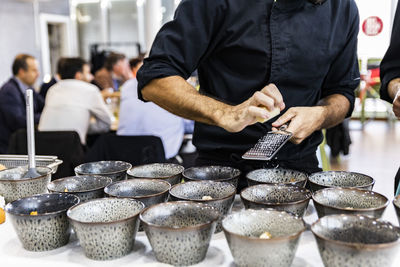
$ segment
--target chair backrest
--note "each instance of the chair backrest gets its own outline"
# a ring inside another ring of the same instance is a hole
[[[162,140],[158,137],[154,136],[118,136],[114,133],[108,133],[99,137],[86,155],[85,160],[88,162],[104,160],[119,160],[131,163],[133,166],[151,163],[161,163],[166,161]]]
[[[79,137],[78,133],[74,131],[35,131],[35,150],[37,155],[53,155],[64,161],[59,167],[56,173],[52,175],[52,179],[74,175],[74,167],[84,162],[84,157],[85,153]],[[26,129],[20,129],[11,135],[8,154],[27,154],[27,136]]]

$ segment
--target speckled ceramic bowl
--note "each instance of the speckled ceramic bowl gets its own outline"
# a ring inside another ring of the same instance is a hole
[[[399,223],[400,225],[400,195],[396,197],[395,198],[393,201],[393,202],[396,212]]]
[[[299,239],[301,234],[306,228],[302,219],[298,217],[283,211],[269,210],[255,210],[249,209],[228,215],[222,222],[224,232],[234,260],[237,266],[263,266],[286,267],[290,266],[294,258],[297,248]],[[259,237],[267,231],[270,235],[270,239],[263,239]]]
[[[184,167],[180,165],[176,164],[166,163],[155,163],[151,164],[148,164],[134,167],[128,171],[128,178],[139,178],[156,179],[160,179],[166,181],[172,185],[180,183],[182,179],[182,172],[184,171]]]
[[[388,199],[384,196],[378,193],[371,191],[352,188],[328,188],[316,191],[312,197],[319,218],[327,215],[336,214],[356,214],[367,215],[373,217],[380,218],[385,210],[389,203]]]
[[[260,169],[249,172],[246,176],[249,186],[260,184],[281,184],[285,185],[289,184],[301,187],[305,187],[307,180],[307,174],[298,171],[286,169],[281,169]]]
[[[131,164],[126,162],[120,161],[100,161],[96,162],[85,163],[78,166],[74,169],[76,175],[80,176],[85,175],[98,175],[107,177],[111,178],[113,182],[125,180],[127,176],[127,172],[132,166]]]
[[[400,229],[387,222],[381,221],[367,216],[359,215],[329,215],[320,219],[312,225],[311,230],[316,238],[321,257],[326,267],[335,267],[339,266],[348,267],[359,266],[366,267],[391,266],[398,252],[400,243]]]
[[[306,209],[311,198],[311,192],[305,188],[289,185],[260,184],[253,186],[249,187],[243,190],[240,195],[246,209],[261,209],[270,208],[282,211],[286,211],[294,214],[301,217],[304,215]]]
[[[79,197],[65,193],[57,193],[53,194],[43,194],[19,199],[6,205],[6,211],[23,246],[26,250],[35,251],[46,251],[58,248],[67,244],[69,240],[70,232],[69,223],[66,214],[67,210],[72,206],[79,203]]]
[[[352,188],[356,188],[368,190],[372,190],[373,186],[374,186],[375,180],[371,177],[363,174],[351,172],[341,171],[327,171],[325,172],[320,172],[310,175],[308,180],[310,185],[311,191],[314,192],[321,189],[327,188],[338,187],[347,188],[351,187]]]
[[[156,259],[161,262],[173,265],[191,265],[202,261],[205,257],[220,214],[216,209],[205,204],[194,202],[179,201],[177,202],[170,202],[158,204],[148,208],[141,213],[140,218],[142,222],[147,236],[155,254]]]
[[[202,167],[194,167],[186,169],[183,173],[183,177],[185,181],[210,180],[220,182],[228,182],[232,184],[237,188],[238,184],[239,178],[241,174],[240,170],[231,167],[219,166],[204,166]]]
[[[86,256],[91,259],[98,260],[109,260],[119,258],[128,254],[132,250],[139,224],[138,218],[140,212],[144,209],[144,204],[136,200],[131,199],[113,198],[102,198],[88,201],[84,203],[75,206],[68,210],[67,215],[79,240],[80,244],[83,248]]]
[[[170,193],[172,200],[178,200],[194,201],[206,204],[211,206],[217,209],[222,215],[216,228],[216,232],[222,231],[221,222],[224,216],[231,212],[235,196],[236,190],[235,186],[230,183],[226,182],[204,181],[193,181],[176,185],[171,188]],[[210,197],[213,199],[203,199],[203,197]]]
[[[104,197],[104,188],[112,182],[112,178],[101,176],[93,176],[75,176],[58,179],[53,181],[49,183],[47,187],[50,192],[59,192],[57,193],[65,192],[76,195],[80,198],[81,202],[84,202],[92,199]]]
[[[45,167],[37,167],[36,170],[41,176],[34,178],[22,178],[27,172],[27,167],[16,167],[18,168],[7,169],[0,172],[0,195],[4,197],[6,202],[7,203],[11,202],[20,198],[31,196],[37,194],[47,193],[47,185],[51,179],[52,169]]]

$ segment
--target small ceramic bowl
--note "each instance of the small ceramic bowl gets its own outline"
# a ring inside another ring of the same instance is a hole
[[[50,192],[55,192],[60,193],[64,192],[76,195],[80,198],[81,202],[84,202],[92,199],[104,197],[104,188],[112,182],[112,178],[101,176],[94,176],[75,176],[57,179],[49,183],[47,187]]]
[[[331,215],[321,218],[311,226],[311,230],[316,238],[321,257],[325,266],[327,267],[348,266],[346,267],[354,266],[373,267],[380,266],[393,266],[393,261],[397,255],[400,243],[400,229],[387,222],[370,217],[361,215],[345,215]]]
[[[232,255],[237,266],[263,266],[288,267],[291,265],[295,255],[301,233],[306,229],[305,224],[302,219],[289,213],[283,211],[269,210],[255,210],[249,209],[228,215],[222,222],[225,235]],[[268,238],[259,238],[263,235]]]
[[[276,184],[289,185],[293,185],[301,187],[305,187],[307,180],[307,174],[298,171],[286,169],[282,169],[278,168],[279,169],[260,169],[249,172],[246,176],[249,186],[260,184]]]
[[[79,240],[80,244],[83,248],[86,256],[91,259],[98,260],[109,260],[119,258],[128,254],[132,250],[139,225],[138,217],[140,212],[144,209],[144,204],[138,201],[132,199],[110,198],[102,198],[88,201],[73,207],[68,210],[67,215]]]
[[[65,193],[56,193],[54,194],[42,194],[19,199],[6,205],[6,211],[18,236],[19,239],[25,249],[31,251],[46,251],[58,248],[67,244],[70,236],[70,229],[68,220],[66,214],[67,210],[72,206],[79,203],[79,197]]]
[[[286,211],[294,214],[301,217],[303,216],[307,208],[309,202],[311,198],[311,192],[305,188],[289,185],[260,184],[253,186],[249,187],[243,190],[240,195],[246,209],[261,209],[270,208],[282,211]]]
[[[41,176],[34,178],[23,178],[28,171],[27,167],[16,167],[18,168],[7,169],[0,172],[0,195],[4,197],[6,202],[7,203],[11,202],[20,198],[27,197],[38,194],[47,193],[47,185],[51,179],[52,169],[45,167],[37,167],[36,170]]]
[[[393,201],[393,202],[396,212],[399,223],[400,225],[400,195],[396,197],[395,198]]]
[[[100,161],[94,162],[85,163],[75,167],[74,171],[77,176],[88,175],[98,175],[107,177],[111,178],[113,182],[125,180],[127,176],[127,172],[132,166],[131,164],[126,162],[120,161]]]
[[[241,174],[240,170],[231,167],[219,166],[205,166],[201,167],[194,167],[186,169],[183,173],[183,177],[185,181],[189,181],[210,180],[220,182],[228,182],[232,184],[237,188],[238,184],[239,178]]]
[[[188,201],[193,201],[206,204],[211,206],[217,209],[222,215],[217,225],[216,232],[222,231],[221,222],[224,216],[231,212],[235,196],[236,190],[235,186],[230,183],[226,182],[204,181],[193,181],[191,182],[187,182],[173,186],[170,191],[171,199],[177,201],[181,200]]]
[[[177,202],[170,202],[158,204],[145,209],[140,216],[145,231],[154,252],[156,259],[161,262],[173,265],[192,265],[201,262],[205,257],[220,214],[216,209],[205,204],[194,202],[179,201]]]
[[[152,164],[148,164],[134,167],[128,171],[128,179],[135,178],[160,179],[166,181],[170,184],[173,185],[180,183],[182,179],[182,172],[184,171],[184,167],[180,165],[176,164],[168,163],[154,163]]]
[[[347,188],[351,187],[352,188],[356,188],[368,190],[372,190],[374,185],[375,181],[372,177],[362,174],[353,172],[339,171],[328,171],[324,172],[318,172],[310,175],[308,179],[310,186],[312,192],[316,192],[318,190],[326,188],[338,187]]]
[[[325,188],[314,193],[312,197],[319,218],[327,215],[336,214],[358,214],[365,215],[377,218],[380,218],[385,210],[389,203],[388,199],[384,196],[378,193],[371,191],[352,188]]]

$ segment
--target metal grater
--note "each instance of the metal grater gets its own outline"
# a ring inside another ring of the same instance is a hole
[[[284,145],[288,141],[289,141],[292,136],[291,132],[286,131],[287,125],[287,124],[281,126],[278,131],[269,131],[266,135],[259,139],[255,146],[246,152],[242,157],[243,159],[254,160],[264,160],[268,161],[272,159],[275,155]]]

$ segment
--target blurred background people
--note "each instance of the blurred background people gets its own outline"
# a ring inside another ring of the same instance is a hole
[[[86,144],[86,135],[93,133],[101,133],[108,132],[110,128],[112,116],[104,102],[102,96],[97,87],[90,83],[93,77],[90,72],[90,68],[86,61],[80,58],[61,58],[58,66],[58,70],[61,80],[51,87],[47,94],[45,105],[39,125],[39,131],[75,131],[79,134],[82,144]]]
[[[9,139],[12,133],[21,128],[26,128],[26,108],[25,93],[28,88],[32,89],[36,81],[40,74],[37,60],[33,56],[26,54],[20,54],[16,56],[12,65],[12,72],[13,76],[1,87],[0,92],[0,154],[7,152]],[[44,103],[43,97],[38,94],[33,89],[34,113],[34,120],[35,124],[39,123],[40,116],[43,109]]]

